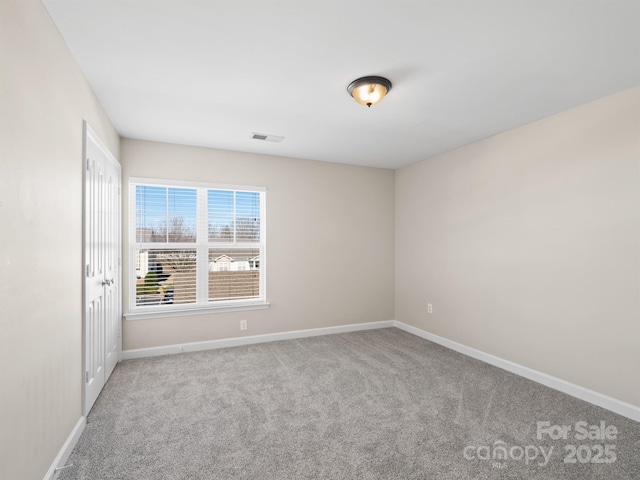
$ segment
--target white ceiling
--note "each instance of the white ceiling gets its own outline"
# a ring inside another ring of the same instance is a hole
[[[388,168],[397,168],[640,84],[640,0],[451,0],[433,1],[275,0],[271,1],[221,0],[200,1],[186,0],[43,0],[115,127],[123,137]],[[392,80],[393,89],[381,103],[369,109],[354,102],[345,89],[356,77],[379,74]],[[281,144],[250,139],[253,132],[287,137]]]

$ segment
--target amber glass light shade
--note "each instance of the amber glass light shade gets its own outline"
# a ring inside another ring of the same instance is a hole
[[[364,106],[370,107],[380,102],[389,91],[391,88],[391,83],[388,79],[381,77],[371,76],[369,77],[362,77],[352,82],[347,89],[350,94],[355,100],[355,101]]]

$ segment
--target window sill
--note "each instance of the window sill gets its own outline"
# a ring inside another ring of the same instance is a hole
[[[223,313],[239,311],[257,310],[269,308],[270,304],[261,300],[260,302],[229,304],[218,306],[213,306],[209,305],[203,306],[184,307],[179,309],[164,309],[140,308],[123,315],[126,320],[137,320],[157,318],[177,317],[207,314]]]

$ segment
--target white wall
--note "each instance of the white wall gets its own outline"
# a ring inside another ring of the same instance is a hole
[[[123,185],[127,185],[130,177],[143,177],[266,187],[267,223],[267,295],[271,308],[262,310],[155,319],[125,321],[123,336],[124,350],[233,337],[394,319],[394,171],[388,170],[151,142],[123,139],[121,146],[123,171]],[[239,331],[239,319],[248,319],[248,331]],[[128,219],[128,199],[125,195],[123,218]],[[127,272],[129,258],[125,258],[123,271]],[[127,239],[128,225],[126,221],[124,234]],[[125,298],[124,309],[129,308]]]
[[[446,338],[585,387],[640,407],[640,86],[396,171],[396,319]],[[427,303],[433,303],[434,314],[427,314]]]
[[[88,121],[117,157],[120,139],[94,96],[40,0],[0,0],[0,336],[2,345],[0,349],[0,479],[42,479],[69,434],[81,416],[82,384],[81,304],[82,272],[82,139],[83,118]]]

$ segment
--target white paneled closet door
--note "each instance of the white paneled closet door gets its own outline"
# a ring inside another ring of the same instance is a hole
[[[113,156],[102,143],[90,127],[85,122],[85,153],[84,158],[85,170],[84,219],[85,228],[84,239],[84,361],[85,370],[84,415],[88,414],[119,359],[121,348],[121,213],[121,185],[120,166]]]

